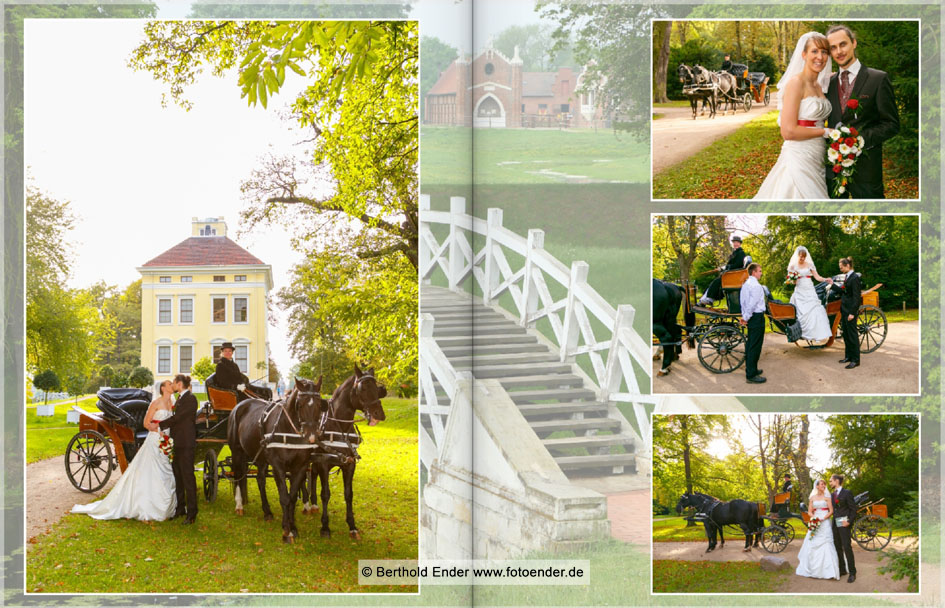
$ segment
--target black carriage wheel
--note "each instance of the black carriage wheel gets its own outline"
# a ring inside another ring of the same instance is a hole
[[[702,365],[715,374],[729,373],[739,368],[746,361],[745,342],[745,337],[739,329],[729,325],[719,325],[709,330],[700,338],[698,346],[698,357]]]
[[[764,95],[763,102],[765,106],[768,106],[770,101],[770,87],[765,87],[765,91]]]
[[[70,441],[65,452],[64,460],[67,476],[75,488],[83,492],[90,493],[95,492],[104,487],[108,480],[114,467],[114,458],[109,440],[99,432],[92,430],[83,430],[76,434]]]
[[[764,529],[762,533],[762,546],[768,553],[779,553],[783,551],[791,541],[788,535],[786,528],[776,524],[774,524]]]
[[[866,515],[856,520],[853,526],[852,536],[856,543],[862,548],[869,551],[878,551],[886,547],[891,539],[892,528],[886,519],[875,515]]]
[[[788,538],[788,544],[795,539],[796,533],[795,529],[789,522],[785,522],[781,527],[785,532]]]
[[[882,310],[872,305],[863,305],[859,310],[857,323],[860,340],[860,353],[871,353],[878,349],[884,341],[888,332],[888,325],[886,317]]]
[[[208,449],[204,459],[203,478],[203,487],[205,499],[209,502],[213,503],[217,496],[218,476],[216,452],[212,449]]]
[[[750,93],[746,92],[743,97],[743,101],[744,109],[747,112],[751,110],[752,104],[752,98]]]

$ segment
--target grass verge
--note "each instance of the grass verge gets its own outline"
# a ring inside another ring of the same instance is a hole
[[[791,570],[772,572],[763,571],[755,562],[726,562],[653,560],[653,593],[769,593],[776,592],[786,582]]]

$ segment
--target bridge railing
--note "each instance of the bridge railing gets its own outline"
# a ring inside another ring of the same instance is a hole
[[[453,403],[462,387],[460,381],[463,377],[452,366],[433,337],[434,319],[432,315],[425,313],[420,315],[420,351],[422,355],[419,360],[419,410],[421,421],[419,432],[421,464],[429,471],[431,465],[439,456],[445,433],[446,423]],[[436,391],[436,382],[440,385],[441,391]]]
[[[489,208],[486,220],[468,215],[464,197],[450,197],[450,211],[432,211],[429,195],[420,195],[420,281],[429,284],[437,269],[441,269],[451,290],[464,292],[478,286],[485,306],[499,306],[499,298],[508,293],[511,297],[513,312],[522,327],[534,327],[538,320],[547,319],[562,362],[587,355],[599,401],[632,404],[640,439],[648,451],[650,430],[644,404],[654,402],[651,396],[641,394],[637,378],[637,369],[647,376],[650,372],[650,346],[633,328],[635,309],[629,305],[612,306],[587,283],[588,264],[577,260],[569,268],[544,249],[544,231],[532,229],[523,237],[504,227],[502,209]],[[421,349],[426,357],[430,351],[422,343]]]

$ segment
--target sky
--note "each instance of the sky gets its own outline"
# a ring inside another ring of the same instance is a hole
[[[728,415],[732,431],[730,438],[719,437],[710,442],[707,451],[716,458],[724,458],[732,452],[730,441],[738,441],[747,449],[757,451],[757,433],[750,425],[747,415]],[[817,415],[809,415],[810,424],[809,431],[808,464],[814,471],[822,472],[828,468],[833,462],[827,440],[828,430],[823,416]],[[767,415],[761,414],[763,421]]]

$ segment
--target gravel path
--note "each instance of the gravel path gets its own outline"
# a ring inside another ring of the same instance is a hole
[[[654,393],[801,394],[906,394],[919,392],[919,338],[920,330],[918,321],[889,323],[889,331],[885,341],[878,350],[861,356],[861,367],[847,371],[838,361],[843,358],[843,341],[838,341],[829,348],[817,350],[801,348],[787,342],[785,337],[775,334],[766,334],[759,366],[767,379],[766,384],[747,384],[743,365],[731,373],[723,374],[712,373],[701,364],[696,351],[684,346],[681,359],[673,364],[668,375],[661,377],[656,376],[662,361],[653,361],[652,373]]]
[[[116,482],[120,475],[118,470],[113,471],[107,483],[103,489],[93,494],[87,494],[75,489],[69,481],[65,471],[63,456],[58,456],[26,465],[26,474],[26,534],[27,540],[45,533],[77,504],[85,504],[101,498]]]
[[[889,575],[882,575],[877,572],[879,553],[866,551],[854,545],[854,555],[857,571],[857,577],[855,583],[847,583],[844,576],[839,581],[832,579],[814,579],[793,575],[789,576],[786,587],[779,589],[780,593],[908,593],[908,582],[905,578],[894,582]],[[724,548],[705,554],[707,542],[661,542],[653,543],[653,560],[711,561],[715,562],[726,561],[760,562],[761,558],[770,554],[760,548],[753,549],[749,552],[743,552],[743,539],[737,539],[727,542]],[[798,554],[804,538],[798,536],[783,552],[774,555],[789,561],[792,571],[798,566]],[[899,545],[899,549],[908,542],[915,542],[915,539],[903,540],[893,539],[891,546]]]

